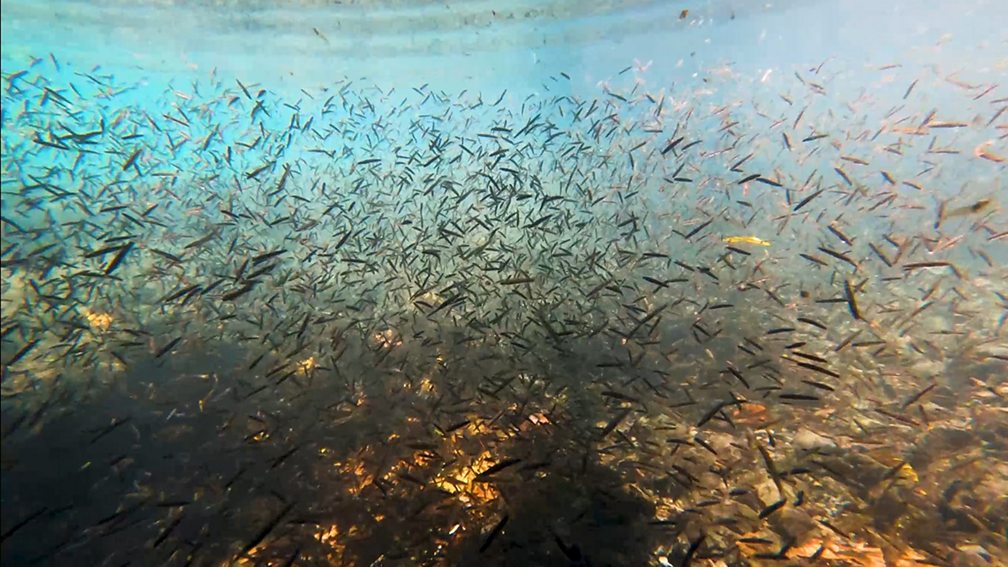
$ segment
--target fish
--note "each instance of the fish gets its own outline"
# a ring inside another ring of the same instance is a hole
[[[862,318],[856,299],[855,293],[853,288],[851,285],[849,280],[844,280],[844,284],[845,296],[848,307],[852,317],[856,320],[860,320]]]
[[[788,502],[783,497],[767,506],[760,511],[758,515],[759,519],[765,519],[784,506]]]
[[[509,514],[504,514],[500,520],[494,525],[484,540],[479,549],[479,553],[481,554],[487,551],[495,540],[503,530],[509,519]]]
[[[140,152],[141,152],[141,148],[136,148],[138,149],[134,150],[123,164],[121,169],[124,171],[128,170],[132,166],[133,166],[139,156]]]
[[[737,244],[741,243],[762,246],[770,246],[770,242],[754,236],[731,236],[727,237],[723,237],[722,241],[728,244]]]
[[[104,275],[109,275],[117,269],[123,261],[128,253],[132,250],[134,243],[130,241],[127,245],[120,247],[118,251],[111,261],[108,264],[104,270]]]
[[[994,204],[994,200],[987,198],[979,200],[972,204],[963,206],[950,210],[943,209],[942,220],[983,213],[985,211],[990,209]]]
[[[695,227],[689,232],[684,236],[684,239],[688,240],[694,236],[708,226],[714,219],[710,219]]]
[[[4,52],[3,113],[2,374],[4,482],[4,554],[32,563],[75,564],[94,557],[141,564],[353,562],[538,564],[556,556],[575,564],[600,563],[804,562],[811,556],[853,562],[842,555],[896,549],[939,563],[969,552],[958,543],[998,528],[982,497],[1004,448],[998,436],[1007,320],[1002,248],[1008,233],[996,193],[1007,100],[993,81],[965,79],[995,65],[991,38],[980,36],[961,72],[930,74],[938,52],[926,35],[906,40],[914,59],[863,67],[829,52],[787,74],[712,59],[702,43],[688,48],[677,76],[647,62],[593,60],[578,69],[532,63],[524,83],[495,67],[497,87],[478,79],[452,88],[453,63],[421,85],[393,69],[349,73],[342,43],[327,38],[324,14],[295,34],[273,34],[278,54],[293,37],[328,49],[327,70],[304,68],[280,82],[265,64],[253,80],[202,56],[197,70],[139,59],[128,70],[116,53]],[[516,15],[495,6],[468,23],[493,30]],[[735,30],[728,12],[723,26],[689,15],[716,43]],[[906,465],[924,450],[932,457],[920,480]],[[454,60],[483,64],[479,51],[463,47]],[[783,530],[798,516],[814,517],[813,529]],[[649,11],[657,27],[683,6]],[[989,538],[981,542],[992,556],[1003,547]],[[990,466],[971,465],[982,446]]]
[[[506,459],[499,462],[482,472],[476,475],[475,481],[479,482],[488,480],[493,475],[503,470],[521,462],[522,462],[522,459],[513,458],[511,459]]]
[[[821,189],[809,195],[795,205],[793,209],[794,212],[797,212],[803,208],[814,199],[820,195],[824,190]]]
[[[245,556],[264,540],[279,524],[282,519],[293,509],[294,503],[290,502],[285,505],[281,510],[274,515],[272,519],[244,545],[238,555],[239,558]]]

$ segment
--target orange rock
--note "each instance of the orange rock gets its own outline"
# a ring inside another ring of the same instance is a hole
[[[770,416],[766,406],[762,404],[753,402],[750,402],[742,404],[731,412],[731,416],[733,420],[744,425],[755,426],[765,425],[770,422]]]

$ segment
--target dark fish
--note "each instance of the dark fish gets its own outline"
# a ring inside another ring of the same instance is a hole
[[[15,354],[6,364],[6,366],[12,366],[30,353],[37,345],[40,341],[40,339],[35,339],[25,344],[22,348],[18,350]]]
[[[250,282],[237,289],[232,291],[225,294],[221,297],[222,301],[232,301],[250,292],[254,288],[256,284],[254,282]]]
[[[134,242],[130,242],[126,245],[121,247],[115,257],[109,262],[104,271],[105,275],[109,275],[116,270],[134,246]]]
[[[710,219],[705,222],[699,225],[685,235],[684,239],[688,240],[695,235],[708,226],[714,219]]]
[[[141,151],[141,148],[137,148],[127,159],[122,166],[122,170],[125,171],[134,164],[138,157]]]
[[[828,230],[829,230],[842,241],[849,246],[852,245],[852,240],[836,228],[831,224],[826,226]]]
[[[179,336],[168,343],[163,347],[157,351],[155,355],[155,359],[159,359],[170,351],[174,347],[180,342],[183,336]]]
[[[835,258],[845,262],[850,265],[856,270],[859,270],[859,265],[855,261],[845,254],[836,251],[825,247],[821,246],[817,249]]]
[[[764,519],[768,517],[781,508],[788,502],[783,498],[778,500],[761,510],[758,515],[759,519]]]
[[[807,197],[798,203],[793,209],[794,213],[798,211],[806,205],[823,192],[823,190],[818,190]]]
[[[676,145],[680,143],[683,139],[683,137],[679,137],[672,141],[667,144],[665,148],[661,152],[662,157],[674,149]]]
[[[93,444],[111,433],[126,423],[131,421],[132,417],[131,416],[124,419],[115,418],[110,425],[104,428],[95,436],[91,439],[90,444]]]
[[[495,464],[486,470],[480,473],[476,476],[475,480],[479,482],[485,482],[493,475],[522,461],[522,459],[513,458],[511,459],[506,459]]]
[[[807,394],[791,393],[781,393],[777,395],[781,399],[787,400],[804,401],[817,401],[821,399],[817,396]]]
[[[904,100],[906,100],[910,94],[912,92],[918,81],[918,79],[913,80],[910,84],[906,90],[902,98]]]
[[[277,514],[258,532],[244,545],[237,557],[240,558],[247,554],[267,537],[276,527],[279,524],[283,517],[287,515],[293,507],[293,502],[289,503]]]
[[[602,430],[599,435],[600,440],[606,438],[631,412],[633,408],[626,408],[612,418]]]
[[[845,297],[852,317],[856,320],[861,320],[862,318],[857,303],[854,291],[849,281],[850,280],[844,280],[845,292]]]
[[[535,279],[530,277],[517,277],[513,278],[509,278],[499,281],[499,284],[507,286],[512,285],[517,285],[522,284],[531,283],[535,282]]]
[[[252,264],[257,265],[267,260],[280,255],[286,252],[286,250],[280,249],[258,255],[252,258]]]
[[[182,516],[178,516],[167,526],[155,540],[152,544],[152,548],[157,548],[160,544],[164,542],[174,529],[180,524],[182,520]]]
[[[479,553],[483,553],[487,550],[502,531],[507,523],[509,518],[508,514],[504,514],[501,520],[492,528],[479,548]]]
[[[681,563],[680,567],[687,567],[690,565],[693,558],[700,546],[706,538],[706,534],[702,534],[698,538],[692,541],[688,547]]]
[[[9,527],[0,535],[0,542],[4,542],[15,533],[33,520],[49,510],[49,506],[42,506],[37,510]]]
[[[933,382],[927,386],[923,389],[915,394],[909,397],[901,406],[902,409],[906,409],[908,407],[921,399],[925,395],[932,390],[937,386],[937,382]]]
[[[833,371],[828,369],[811,363],[800,361],[794,360],[793,362],[801,367],[809,369],[834,378],[840,378],[839,374]]]

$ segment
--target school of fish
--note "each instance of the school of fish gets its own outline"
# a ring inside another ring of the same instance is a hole
[[[130,96],[136,88],[99,69],[68,69],[54,53],[3,71],[2,197],[2,552],[4,565],[456,565],[480,562],[515,565],[983,565],[1008,555],[1008,285],[1008,217],[1004,211],[1008,90],[962,73],[895,63],[870,68],[875,83],[855,94],[838,87],[845,71],[828,61],[774,82],[776,97],[729,100],[718,92],[740,78],[728,69],[673,87],[646,85],[619,70],[591,98],[565,94],[566,72],[548,78],[539,96],[441,91],[433,83],[402,91],[345,78],[293,98],[218,74],[169,88],[142,103]]]

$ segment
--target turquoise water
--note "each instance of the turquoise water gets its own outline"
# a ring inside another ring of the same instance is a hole
[[[538,2],[2,2],[3,565],[460,565],[478,563],[514,565],[989,565],[1006,556],[1008,246],[1005,176],[1008,153],[1008,6],[999,2]]]
[[[100,66],[131,84],[142,78],[159,87],[172,80],[207,79],[214,68],[224,77],[241,77],[247,83],[263,82],[276,92],[293,95],[298,89],[325,87],[341,77],[365,77],[384,88],[418,86],[438,77],[438,88],[453,92],[466,88],[489,92],[508,88],[517,94],[540,93],[547,77],[564,71],[573,78],[571,88],[577,94],[595,94],[596,84],[636,61],[652,64],[645,76],[657,89],[679,81],[686,88],[694,74],[727,65],[750,82],[772,69],[768,88],[784,84],[793,70],[814,67],[826,59],[834,61],[834,71],[849,74],[852,89],[878,78],[870,67],[896,62],[908,66],[936,65],[947,74],[968,70],[993,79],[1003,72],[1003,4],[993,1],[966,2],[954,5],[889,2],[769,2],[765,4],[714,2],[678,6],[652,2],[454,3],[299,3],[288,6],[266,2],[65,2],[4,2],[4,61],[14,70],[31,56],[42,57],[58,48],[56,55],[80,70]],[[689,9],[688,18],[678,18],[682,9]]]

